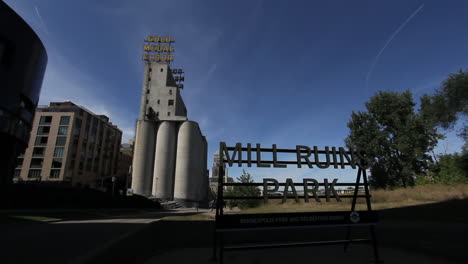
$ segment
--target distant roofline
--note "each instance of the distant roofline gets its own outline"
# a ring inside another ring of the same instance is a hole
[[[116,125],[111,122],[109,117],[105,115],[101,114],[102,115],[96,114],[87,108],[81,105],[78,105],[72,102],[72,101],[67,100],[65,101],[60,101],[50,102],[49,105],[38,105],[37,108],[48,108],[55,107],[51,104],[59,104],[66,103],[70,103],[75,106],[82,109],[92,115],[102,120],[102,117],[108,118],[106,122],[111,126],[118,130],[123,134],[123,131]]]

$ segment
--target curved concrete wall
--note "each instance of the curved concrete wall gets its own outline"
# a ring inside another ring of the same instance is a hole
[[[200,130],[201,142],[201,143],[203,147],[203,153],[202,151],[201,155],[200,166],[201,164],[200,180],[201,186],[199,186],[200,197],[198,206],[201,207],[208,207],[209,200],[210,194],[209,189],[210,191],[209,182],[209,173],[207,170],[207,155],[208,147],[206,139],[201,133],[201,131]]]
[[[208,147],[206,142],[206,138],[202,135],[202,140],[203,150],[202,159],[201,178],[200,180],[201,184],[199,191],[200,199],[205,201],[208,202],[209,198],[209,191],[208,193],[209,187],[209,174],[207,170],[207,149]],[[205,205],[208,206],[208,204]]]
[[[132,188],[135,194],[147,196],[151,195],[151,193],[153,170],[155,148],[156,134],[157,127],[156,122],[153,121],[137,120],[137,131],[132,169]]]
[[[163,200],[172,200],[173,198],[174,179],[176,156],[176,131],[177,122],[163,121],[160,125],[158,130],[155,151],[154,171],[153,178],[152,195]]]
[[[205,143],[196,122],[186,121],[180,127],[178,135],[175,178],[174,193],[174,200],[175,200],[186,206],[197,206],[199,202],[204,198],[199,194],[201,193],[200,189],[203,189],[203,177],[207,174],[203,172],[205,166],[207,165],[203,163],[205,159],[203,156]]]

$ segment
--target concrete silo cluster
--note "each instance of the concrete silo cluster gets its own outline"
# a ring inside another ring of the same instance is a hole
[[[137,125],[132,174],[132,188],[134,193],[145,196],[158,198],[162,201],[174,201],[186,207],[197,207],[205,206],[208,202],[209,186],[207,166],[207,143],[197,123],[187,119],[187,111],[171,69],[167,63],[150,62],[145,65],[145,79],[143,87],[140,115]]]

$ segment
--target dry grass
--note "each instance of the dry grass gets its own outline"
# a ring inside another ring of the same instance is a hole
[[[436,202],[449,200],[454,199],[463,199],[468,198],[468,185],[462,184],[460,185],[426,185],[418,186],[410,188],[402,188],[394,190],[377,190],[372,192],[372,201],[376,203],[387,202],[415,201],[428,202]]]
[[[393,190],[379,190],[371,191],[372,199],[372,208],[377,210],[381,209],[394,208],[438,202],[456,199],[464,199],[468,198],[468,185],[456,185],[452,186],[442,185],[427,185],[423,186],[418,186],[410,188],[404,188]],[[298,204],[293,200],[288,200],[283,205],[280,200],[269,200],[268,204],[262,204],[260,207],[241,210],[237,209],[233,210],[225,209],[225,213],[269,213],[292,212],[334,211],[347,211],[351,209],[351,199],[342,199],[342,202],[338,202],[334,199],[327,203],[324,198],[320,204],[311,198],[309,203],[305,203],[302,199]],[[214,220],[215,210],[210,212],[191,215],[165,217],[164,221],[187,221]],[[367,206],[365,202],[365,198],[359,198],[357,201],[356,210],[366,210]]]
[[[214,220],[214,214],[202,213],[198,213],[200,214],[186,215],[172,216],[168,216],[163,218],[163,221],[207,221]]]
[[[372,199],[372,209],[381,209],[394,208],[431,203],[445,201],[455,199],[464,199],[468,198],[468,185],[456,185],[452,186],[442,185],[427,185],[423,186],[418,186],[410,188],[404,188],[393,190],[379,190],[371,191]],[[327,211],[343,211],[350,210],[351,206],[351,199],[342,199],[342,202],[338,202],[334,199],[327,203],[323,198],[321,203],[316,202],[312,198],[309,203],[305,203],[302,199],[298,204],[293,200],[289,200],[283,205],[280,200],[270,200],[268,203],[256,208],[251,208],[239,211],[237,212],[246,213],[259,213],[292,212]],[[364,197],[357,200],[356,210],[366,210],[367,208]]]

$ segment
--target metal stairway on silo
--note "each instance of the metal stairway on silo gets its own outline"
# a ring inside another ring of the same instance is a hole
[[[163,201],[165,202],[161,202],[160,204],[163,208],[167,210],[171,210],[183,208],[183,206],[174,201]]]
[[[175,201],[171,200],[167,200],[159,198],[153,196],[151,197],[146,197],[151,200],[159,203],[163,209],[170,210],[172,210],[184,208],[185,207]]]

